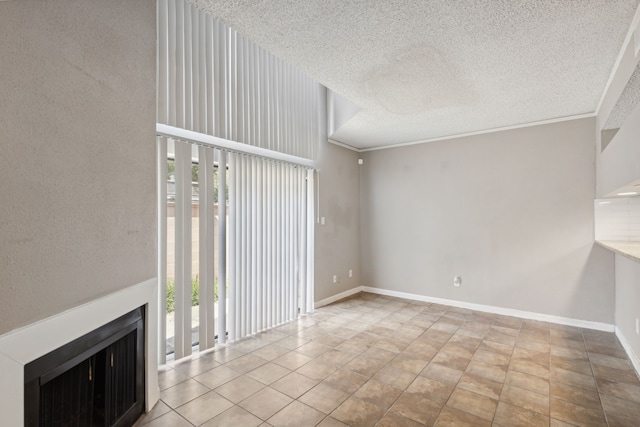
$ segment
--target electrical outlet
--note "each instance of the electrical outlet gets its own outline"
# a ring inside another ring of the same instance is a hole
[[[349,278],[352,278],[353,276],[353,270],[350,269],[349,272]]]
[[[338,282],[337,275],[333,275],[333,283],[337,283]]]
[[[461,277],[459,276],[454,276],[453,286],[456,287],[460,287],[461,285]]]
[[[638,318],[636,318],[635,321],[635,326],[636,334],[640,334],[640,319]]]

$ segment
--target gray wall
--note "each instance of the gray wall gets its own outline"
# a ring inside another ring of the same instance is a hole
[[[324,216],[326,221],[325,225],[316,224],[315,247],[315,301],[319,301],[360,285],[360,217],[359,194],[360,183],[359,176],[358,153],[332,144],[328,143],[322,147],[319,170],[319,208],[320,216]],[[338,283],[332,283],[333,274],[338,276]],[[353,278],[348,277],[349,268],[353,270]]]
[[[584,119],[366,153],[361,179],[362,203],[361,236],[363,285],[416,294],[587,320],[612,323],[614,319],[614,255],[593,243],[593,226],[595,119]],[[452,286],[454,274],[462,277],[462,285],[459,289]]]
[[[1,201],[0,210],[0,334],[156,276],[155,89],[156,16],[154,0],[135,1],[115,0],[66,0],[50,1],[25,0],[0,2],[0,117],[2,164],[0,171]]]

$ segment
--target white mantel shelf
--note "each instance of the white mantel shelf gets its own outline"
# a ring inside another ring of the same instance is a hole
[[[640,242],[624,241],[600,241],[596,240],[596,243],[601,246],[623,256],[640,263]]]

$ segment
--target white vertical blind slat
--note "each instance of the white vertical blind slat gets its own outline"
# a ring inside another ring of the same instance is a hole
[[[226,266],[227,258],[227,224],[226,217],[227,211],[226,207],[227,155],[226,151],[220,151],[218,163],[218,326],[218,342],[222,344],[226,343],[226,338],[227,324],[226,320],[227,316],[226,304],[227,296],[226,288],[227,278],[227,270]]]

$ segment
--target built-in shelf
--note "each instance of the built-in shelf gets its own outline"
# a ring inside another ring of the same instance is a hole
[[[637,262],[640,262],[640,242],[624,241],[596,241],[597,244],[618,254],[625,257]]]

